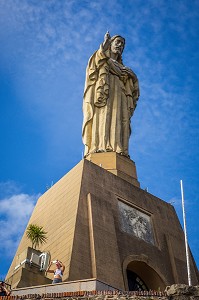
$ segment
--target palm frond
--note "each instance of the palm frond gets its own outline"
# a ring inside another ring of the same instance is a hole
[[[46,243],[47,239],[47,233],[42,226],[39,226],[35,224],[29,224],[28,229],[27,227],[26,234],[27,238],[31,241],[32,245],[32,247],[35,247],[35,249],[41,245],[45,243]]]

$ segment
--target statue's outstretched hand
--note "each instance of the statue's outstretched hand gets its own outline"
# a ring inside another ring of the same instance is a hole
[[[111,39],[111,37],[109,31],[107,31],[104,37],[104,42],[106,42],[106,41]]]
[[[107,31],[104,37],[104,39],[103,46],[105,52],[108,48],[111,42],[111,37],[109,31]]]

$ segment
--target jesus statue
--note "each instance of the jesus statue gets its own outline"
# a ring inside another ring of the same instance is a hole
[[[111,37],[108,31],[104,36],[104,41],[100,46],[99,50],[94,53],[89,60],[86,72],[86,76],[83,105],[83,115],[84,115],[82,136],[85,147],[85,156],[93,153],[106,152],[116,152],[129,158],[129,141],[131,130],[130,121],[135,109],[139,95],[139,88],[137,76],[135,74],[132,70],[123,65],[122,59],[122,55],[125,45],[125,39],[119,35]]]

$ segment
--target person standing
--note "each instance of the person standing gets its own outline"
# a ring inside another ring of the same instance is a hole
[[[54,278],[52,282],[52,284],[54,284],[62,282],[63,272],[64,274],[65,267],[63,263],[61,261],[57,260],[58,261],[51,261],[51,262],[46,272],[50,273],[54,273]],[[56,268],[53,270],[50,269],[53,263],[55,263]]]
[[[0,296],[9,296],[11,292],[9,291],[8,290],[6,287],[4,282],[1,282],[0,285]]]

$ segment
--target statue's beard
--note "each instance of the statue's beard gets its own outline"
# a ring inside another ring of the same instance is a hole
[[[122,50],[118,48],[114,49],[111,51],[115,54],[120,54],[121,55],[122,54]]]

